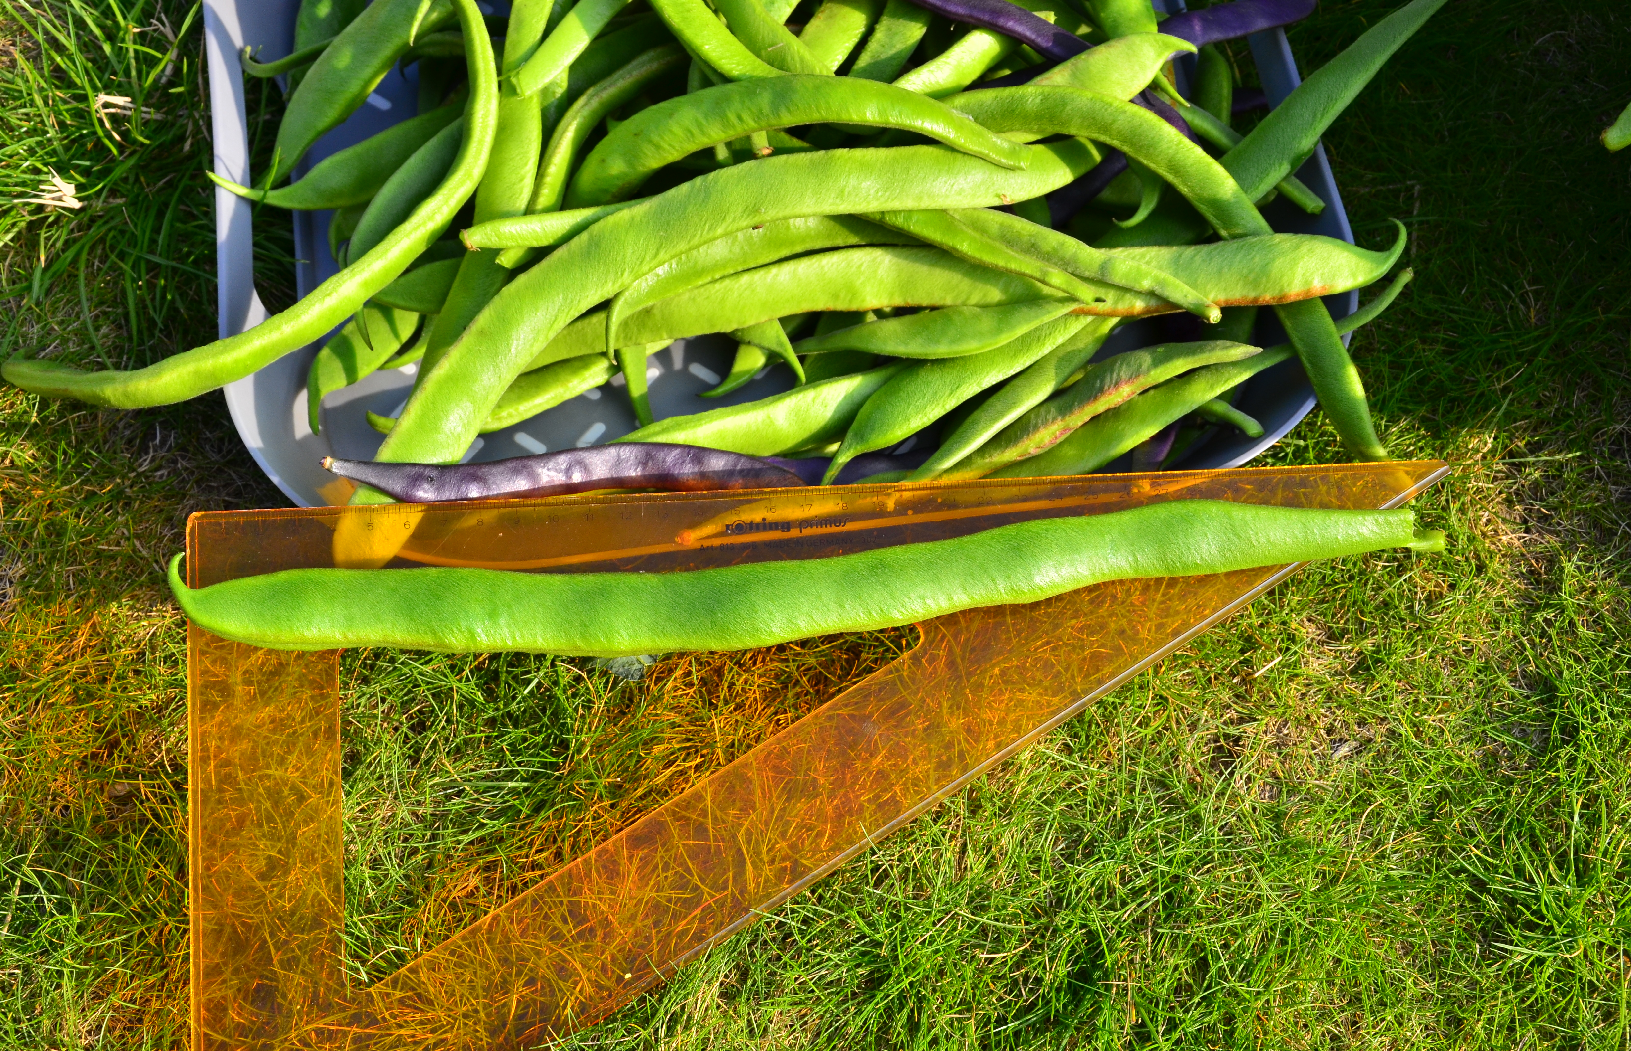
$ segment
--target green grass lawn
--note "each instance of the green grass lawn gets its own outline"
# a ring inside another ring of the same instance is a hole
[[[1360,241],[1383,243],[1391,216],[1409,223],[1417,280],[1390,314],[1353,342],[1387,440],[1398,456],[1447,458],[1457,470],[1418,505],[1452,540],[1437,559],[1381,555],[1313,568],[1297,577],[575,1042],[585,1047],[952,1047],[1625,1048],[1631,1045],[1631,599],[1626,517],[1631,480],[1631,154],[1606,155],[1596,137],[1631,96],[1631,7],[1599,0],[1455,0],[1394,61],[1325,140]],[[280,504],[237,441],[219,397],[131,414],[37,400],[3,388],[0,412],[0,1047],[179,1047],[186,1039],[184,626],[160,578],[191,510]],[[344,657],[348,940],[354,980],[375,979],[669,794],[691,783],[910,644],[910,631],[725,658],[666,658],[643,684],[619,683],[580,660],[352,652]],[[180,0],[0,0],[0,353],[45,349],[66,359],[144,362],[214,336],[213,229],[199,11]],[[1305,69],[1328,58],[1397,0],[1331,0],[1292,37]],[[1333,433],[1315,413],[1267,462],[1316,464],[1341,458]],[[74,185],[77,211],[26,203],[53,174]],[[288,238],[264,222],[263,268],[275,278]],[[290,292],[270,279],[262,291],[274,305]]]

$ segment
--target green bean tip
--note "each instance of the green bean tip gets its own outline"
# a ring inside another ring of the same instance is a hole
[[[1446,542],[1446,535],[1444,531],[1439,529],[1426,529],[1416,528],[1414,532],[1414,539],[1407,545],[1410,550],[1417,553],[1440,553],[1445,550]]]
[[[219,176],[214,171],[206,170],[205,175],[218,186],[240,197],[254,201],[260,201],[264,199],[268,191],[264,189],[257,189],[245,186]]]

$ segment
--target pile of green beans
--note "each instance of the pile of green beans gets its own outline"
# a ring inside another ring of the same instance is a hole
[[[472,0],[303,0],[291,56],[243,64],[255,76],[286,75],[289,95],[270,166],[251,187],[215,181],[266,206],[325,211],[340,272],[291,308],[246,332],[135,370],[84,371],[58,360],[13,358],[3,376],[28,391],[121,408],[170,403],[217,389],[317,340],[307,391],[310,427],[320,429],[324,398],[378,370],[419,362],[412,393],[397,419],[377,418],[381,462],[457,463],[479,434],[517,423],[621,374],[640,428],[614,440],[675,442],[755,455],[830,457],[829,482],[855,457],[917,443],[912,480],[1088,472],[1133,451],[1142,465],[1172,464],[1222,428],[1263,432],[1236,404],[1252,375],[1295,357],[1354,458],[1385,458],[1358,373],[1321,298],[1386,279],[1405,241],[1375,251],[1319,236],[1275,232],[1261,209],[1270,200],[1315,213],[1325,204],[1293,175],[1343,109],[1443,0],[1412,0],[1371,28],[1267,115],[1235,128],[1234,87],[1250,70],[1244,43],[1196,33],[1197,20],[1246,25],[1275,0],[1238,0],[1174,21],[1167,36],[1148,0],[935,0],[932,12],[905,0],[519,0],[505,17],[484,17]],[[737,345],[731,372],[710,395],[732,392],[769,368],[785,369],[797,385],[783,394],[656,420],[645,392],[646,357],[675,339],[724,333]],[[420,113],[287,179],[317,140],[359,108],[390,69],[418,64]],[[1255,334],[1273,312],[1290,344],[1263,350]],[[365,486],[357,501],[388,499]]]

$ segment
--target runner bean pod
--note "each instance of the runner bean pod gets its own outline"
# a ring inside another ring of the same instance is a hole
[[[287,310],[242,333],[167,358],[141,369],[87,372],[57,362],[13,359],[0,368],[6,380],[26,390],[108,406],[129,408],[173,403],[207,392],[246,375],[325,334],[408,268],[448,224],[478,184],[492,142],[497,106],[497,85],[492,52],[475,0],[452,0],[467,35],[472,96],[464,117],[465,133],[452,169],[438,187],[388,237]]]
[[[1293,357],[1289,349],[1261,352],[1242,360],[1219,363],[1194,370],[1147,391],[1087,420],[1078,428],[1040,454],[988,473],[985,477],[1002,478],[1078,474],[1097,470],[1230,388],[1262,370]]]
[[[645,109],[617,127],[587,155],[572,180],[564,204],[574,208],[620,200],[633,195],[647,178],[664,166],[702,148],[755,131],[829,122],[908,129],[1004,167],[1021,170],[1032,156],[1027,147],[992,133],[967,117],[935,101],[890,85],[850,78],[786,76],[772,82],[727,84],[663,102]]]
[[[1412,510],[1353,511],[1285,508],[1199,500],[1176,500],[1113,513],[1027,521],[955,538],[812,560],[778,560],[685,572],[544,574],[461,567],[430,567],[398,570],[296,569],[188,589],[179,572],[180,554],[168,566],[171,590],[193,624],[224,638],[270,649],[319,650],[378,645],[448,652],[521,651],[605,655],[750,648],[840,631],[876,630],[980,606],[1033,602],[1109,579],[1218,573],[1399,547],[1426,550],[1442,547],[1442,535],[1417,530]]]
[[[831,484],[847,464],[857,455],[894,446],[937,420],[975,394],[1023,370],[1093,322],[1087,317],[1067,314],[1036,327],[1005,344],[985,352],[964,357],[913,363],[890,379],[865,403],[823,476],[823,484]]]

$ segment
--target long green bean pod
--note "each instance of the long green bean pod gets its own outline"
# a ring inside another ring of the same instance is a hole
[[[1056,446],[1090,420],[1149,389],[1188,372],[1208,366],[1245,360],[1267,360],[1257,347],[1215,339],[1197,343],[1164,344],[1118,354],[1089,366],[1081,379],[1061,393],[1030,410],[974,452],[939,474],[943,478],[981,478],[1018,461],[1028,462]],[[1270,355],[1275,360],[1283,360],[1285,350]]]
[[[722,407],[686,416],[668,418],[625,435],[616,441],[653,442],[693,445],[758,456],[779,455],[839,440],[869,397],[905,365],[894,364],[811,382],[780,394],[740,405]]]
[[[714,5],[726,21],[732,34],[760,59],[786,73],[824,75],[832,73],[824,62],[815,56],[803,42],[783,25],[781,20],[772,17],[758,0],[714,0]]]
[[[733,81],[757,79],[784,75],[784,71],[764,61],[725,27],[702,0],[653,0],[652,5],[664,23],[689,52],[713,70]]]
[[[657,268],[619,293],[610,303],[607,320],[614,333],[621,319],[656,301],[684,292],[716,279],[801,254],[834,248],[868,245],[917,243],[915,239],[854,216],[818,216],[780,220],[743,230],[701,246]]]
[[[1093,248],[1067,234],[1057,232],[1018,216],[991,209],[966,209],[947,213],[970,229],[1001,241],[1017,251],[1062,268],[1078,277],[1150,293],[1213,322],[1220,316],[1218,306],[1168,270],[1147,264],[1126,253],[1116,254]]]
[[[272,190],[259,190],[241,186],[207,171],[205,175],[218,185],[240,196],[277,207],[295,210],[335,209],[366,203],[379,192],[388,179],[425,143],[460,116],[464,108],[461,100],[396,124],[355,145],[339,151],[321,160],[300,180]]]
[[[430,31],[454,17],[455,5],[449,0],[430,0],[428,8],[421,10],[421,0],[380,0],[369,5],[336,36],[308,70],[290,96],[278,129],[271,166],[258,186],[275,187],[323,134],[340,124],[361,105],[412,42],[416,18],[421,32]],[[465,29],[466,38],[479,34],[483,39],[482,46],[489,49],[485,24],[475,30]]]
[[[0,368],[5,379],[28,391],[58,397],[71,397],[94,404],[125,408],[169,404],[194,397],[240,378],[327,333],[408,268],[438,236],[475,189],[486,164],[496,124],[497,80],[488,35],[474,0],[453,0],[465,31],[472,95],[464,120],[464,136],[452,170],[431,195],[384,240],[289,309],[240,334],[177,354],[142,369],[87,372],[54,361],[12,360]]]
[[[350,236],[348,259],[359,259],[385,240],[408,219],[447,177],[461,152],[465,121],[462,117],[446,126],[428,140],[388,177],[366,206]]]
[[[651,82],[666,73],[676,70],[689,59],[678,45],[666,45],[643,53],[582,95],[571,106],[556,127],[545,152],[526,212],[531,213],[555,213],[562,207],[569,177],[585,143],[601,122],[616,109],[637,96]]]
[[[541,43],[529,48],[524,63],[517,69],[506,71],[509,93],[522,97],[537,94],[563,74],[629,0],[579,0]]]
[[[575,317],[657,267],[695,247],[738,230],[783,218],[923,207],[978,207],[1045,194],[1085,172],[1093,153],[1072,140],[1036,145],[1024,170],[1012,171],[936,146],[816,152],[778,156],[702,175],[636,206],[606,217],[513,281],[489,305],[410,398],[399,423],[376,456],[388,462],[438,462],[462,455],[496,400],[534,354]],[[381,499],[365,489],[355,499]]]
[[[1313,152],[1321,136],[1393,54],[1442,6],[1446,0],[1414,0],[1375,24],[1354,43],[1321,68],[1313,73],[1252,130],[1244,140],[1223,156],[1222,163],[1249,198],[1256,200],[1282,179],[1298,169]]]
[[[823,72],[834,73],[866,36],[883,6],[883,0],[824,0],[805,26],[799,39],[821,65]]]
[[[194,625],[225,638],[268,649],[313,650],[379,645],[446,652],[516,651],[611,655],[750,648],[835,632],[871,630],[914,622],[974,607],[1033,602],[1111,579],[1219,573],[1399,547],[1429,549],[1443,540],[1418,531],[1410,509],[1363,511],[1285,508],[1211,501],[1177,500],[1106,514],[1020,522],[953,539],[897,546],[825,559],[783,560],[675,573],[538,574],[464,567],[430,567],[398,570],[296,569],[188,589],[179,573],[180,554],[169,564],[169,582],[178,601]]]
[[[880,81],[892,81],[897,78],[921,40],[930,23],[931,13],[908,0],[887,0],[882,14],[874,25],[849,73],[851,77]]]
[[[972,92],[958,98],[957,108],[998,134],[1013,131],[1080,136],[1118,149],[1144,164],[1190,201],[1221,236],[1229,238],[1272,233],[1248,195],[1223,166],[1155,113],[1125,101],[1074,88],[1027,86]]]
[[[420,315],[409,311],[369,304],[365,306],[322,347],[314,357],[308,371],[307,396],[308,420],[312,433],[320,433],[320,404],[326,395],[356,382],[375,371],[404,345],[419,327]]]
[[[1021,45],[1013,38],[982,27],[970,30],[945,51],[894,80],[893,86],[933,98],[959,93]]]
[[[934,247],[859,247],[797,257],[769,266],[734,274],[648,306],[619,322],[617,343],[627,344],[739,329],[755,323],[792,314],[819,311],[863,311],[894,307],[995,307],[1026,303],[1043,304],[1042,311],[1073,309],[1077,302],[1027,278],[970,263]],[[802,341],[798,351],[860,349],[840,345],[844,338],[835,333]],[[888,321],[908,322],[908,316]]]
[[[1056,392],[1067,380],[1090,362],[1116,325],[1117,318],[1091,318],[1087,325],[1021,372],[960,420],[946,423],[940,444],[927,461],[909,474],[907,480],[915,481],[935,478],[972,453]]]
[[[931,99],[888,85],[858,79],[791,75],[771,81],[727,84],[660,102],[631,117],[592,149],[573,177],[564,204],[574,208],[610,202],[632,196],[647,178],[663,167],[709,145],[764,130],[827,122],[908,129],[1004,167],[1022,169],[1030,155],[1026,147],[984,129],[979,123]]]
[[[854,456],[896,445],[981,391],[1021,371],[1092,323],[1090,318],[1068,314],[1039,326],[1004,345],[977,355],[914,363],[890,379],[863,407],[832,460],[822,482],[828,485]]]
[[[909,359],[945,359],[980,354],[1008,343],[1041,325],[1071,312],[1074,303],[1064,296],[993,306],[954,306],[868,322],[798,342],[794,349],[804,354],[838,351],[860,351]]]
[[[1024,253],[997,237],[992,237],[961,222],[951,213],[939,210],[913,210],[870,214],[867,218],[901,231],[972,262],[1028,277],[1079,301],[1091,301],[1100,290],[1067,270],[1051,265],[1048,261]],[[1207,304],[1214,316],[1218,307]]]
[[[1209,401],[1262,370],[1291,358],[1290,350],[1265,351],[1242,360],[1220,363],[1197,369],[1161,385],[1089,419],[1068,436],[1040,454],[985,475],[1000,478],[1082,474],[1099,469]]]

